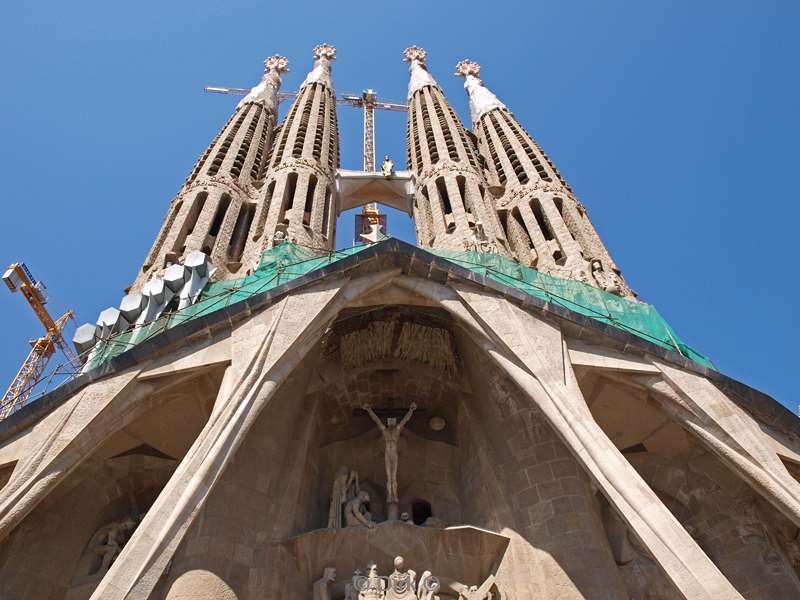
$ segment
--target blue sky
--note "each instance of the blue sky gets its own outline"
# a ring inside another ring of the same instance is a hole
[[[712,358],[723,372],[769,393],[794,410],[799,401],[793,369],[798,357],[798,195],[796,189],[800,99],[797,1],[752,1],[393,2],[104,2],[6,3],[0,47],[3,92],[0,96],[0,173],[3,183],[0,261],[22,260],[48,285],[54,314],[70,305],[81,322],[92,321],[104,307],[116,305],[138,270],[173,196],[201,151],[228,117],[238,99],[202,93],[204,83],[248,87],[259,81],[264,56],[280,52],[291,59],[283,88],[296,89],[311,65],[311,47],[324,40],[338,47],[333,79],[339,93],[374,87],[383,98],[404,101],[408,74],[400,53],[411,43],[428,49],[428,66],[463,119],[468,119],[466,96],[453,74],[456,61],[469,57],[483,64],[483,80],[504,101],[544,147],[580,197],[631,286],[658,309],[688,343]],[[27,340],[42,333],[23,299],[0,290],[0,386],[9,381],[28,351]],[[405,164],[405,115],[383,112],[378,116],[377,151]],[[358,168],[361,158],[361,114],[344,106],[339,110],[343,168]],[[393,214],[389,230],[399,238],[414,240],[409,220]],[[339,224],[342,244],[351,236],[352,218],[345,214]]]

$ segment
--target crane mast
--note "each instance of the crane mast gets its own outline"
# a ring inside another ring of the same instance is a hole
[[[63,337],[63,330],[69,320],[74,318],[73,312],[69,309],[60,317],[54,320],[46,308],[47,299],[44,293],[45,285],[41,282],[37,282],[24,263],[14,263],[8,267],[2,278],[12,293],[18,292],[22,293],[46,331],[45,335],[30,342],[31,350],[12,382],[0,401],[0,419],[6,417],[25,404],[33,392],[34,386],[40,381],[50,359],[57,349],[61,350],[70,366],[80,369],[80,359]]]

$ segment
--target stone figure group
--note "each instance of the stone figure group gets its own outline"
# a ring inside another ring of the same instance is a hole
[[[328,528],[341,528],[343,525],[343,511],[350,501],[358,496],[359,492],[359,485],[357,472],[343,465],[337,470],[332,487],[331,497],[328,520]]]
[[[360,488],[357,472],[343,465],[337,470],[332,487],[328,519],[328,528],[336,529],[344,527],[365,526],[370,528],[375,526],[372,516],[368,508],[370,497],[368,493]]]
[[[105,574],[118,556],[138,524],[138,521],[129,517],[118,521],[114,521],[99,528],[92,537],[89,543],[89,547],[92,552],[101,558],[101,563],[99,568],[94,574]]]
[[[404,560],[402,556],[397,556],[394,560],[394,571],[388,576],[379,575],[376,564],[372,563],[368,566],[366,575],[362,575],[360,571],[356,571],[353,577],[345,586],[345,600],[439,600],[437,593],[440,587],[439,580],[428,571],[424,572],[417,582],[416,577],[416,572],[410,569],[406,569]],[[314,583],[313,600],[330,600],[329,586],[335,581],[336,570],[332,568],[326,568],[321,579]]]

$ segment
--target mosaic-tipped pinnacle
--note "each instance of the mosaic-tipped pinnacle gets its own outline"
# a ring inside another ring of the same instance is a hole
[[[284,56],[276,54],[265,59],[264,64],[265,72],[273,72],[282,73],[288,71],[288,59]]]
[[[465,59],[456,64],[456,69],[455,76],[466,77],[470,75],[475,77],[479,77],[481,69],[481,65],[476,62],[468,59]]]
[[[321,43],[314,47],[313,54],[315,59],[319,59],[324,58],[328,60],[336,60],[336,48],[329,44],[325,43]]]
[[[406,48],[403,54],[405,62],[410,62],[417,61],[424,64],[427,56],[426,50],[420,47],[416,46],[411,46]]]

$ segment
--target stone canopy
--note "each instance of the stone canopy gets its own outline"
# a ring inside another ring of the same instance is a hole
[[[372,597],[351,588],[384,578],[370,593],[399,597],[391,586],[435,576],[430,593],[446,598],[674,598],[790,598],[798,594],[800,422],[773,399],[673,351],[526,294],[399,241],[387,240],[273,289],[175,327],[140,344],[25,407],[0,424],[0,595],[11,597],[118,598],[310,598]],[[362,406],[374,407],[381,419],[408,414],[407,426],[398,439],[397,519],[390,517],[380,434],[361,413]],[[344,465],[370,500],[360,503],[366,525],[330,526],[331,492]]]

